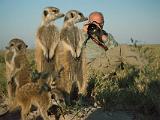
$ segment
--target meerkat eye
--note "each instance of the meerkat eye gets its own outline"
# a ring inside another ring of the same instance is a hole
[[[26,48],[28,48],[28,45],[25,45]]]
[[[47,16],[48,15],[48,11],[44,10],[44,16]]]
[[[20,44],[17,46],[18,50],[21,50],[22,49],[22,45]]]
[[[71,18],[74,18],[74,13],[71,13]]]
[[[83,16],[82,13],[79,13],[80,16]]]
[[[58,13],[58,10],[52,10],[52,12],[57,13]]]
[[[11,42],[10,47],[14,46],[13,42],[12,44]]]

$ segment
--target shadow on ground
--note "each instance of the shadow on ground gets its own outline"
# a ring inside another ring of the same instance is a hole
[[[20,111],[21,110],[17,110],[13,112],[8,112],[5,114],[1,116],[0,115],[0,120],[21,120]],[[40,117],[39,117],[35,120],[44,120]]]
[[[134,114],[133,112],[125,111],[117,111],[111,112],[105,111],[104,112],[102,108],[100,108],[96,110],[88,116],[85,120],[133,120],[135,115]]]

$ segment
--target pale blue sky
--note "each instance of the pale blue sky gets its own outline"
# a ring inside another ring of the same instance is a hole
[[[76,9],[84,13],[85,16],[87,16],[93,11],[99,11],[103,13],[105,18],[105,24],[104,29],[108,32],[112,33],[116,40],[120,43],[129,43],[130,38],[133,37],[133,39],[139,40],[143,43],[156,43],[160,44],[160,0],[0,0],[0,49],[4,47],[11,39],[16,37],[24,39],[27,44],[31,47],[34,47],[35,39],[35,34],[39,25],[41,21],[41,16],[43,8],[50,6],[54,6],[59,8],[64,13],[72,9]],[[63,23],[63,19],[62,19],[55,23],[61,28]]]

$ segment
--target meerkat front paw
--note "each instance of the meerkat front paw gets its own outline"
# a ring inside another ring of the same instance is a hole
[[[49,53],[50,52],[46,51],[44,52],[44,56],[48,63],[49,61],[50,63]]]
[[[71,54],[73,58],[76,58],[77,57],[76,52],[76,50],[71,50]]]

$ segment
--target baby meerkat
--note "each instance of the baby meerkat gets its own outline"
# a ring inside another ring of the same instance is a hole
[[[85,40],[84,36],[82,35],[82,31],[74,24],[81,22],[88,20],[87,19],[82,13],[76,10],[71,10],[67,12],[64,19],[64,24],[62,29],[60,33],[60,42],[57,48],[56,53],[56,68],[60,67],[58,66],[62,66],[64,67],[64,71],[62,72],[60,81],[57,81],[57,88],[61,90],[65,93],[66,99],[66,103],[67,101],[69,102],[72,97],[72,91],[73,93],[78,86],[78,88],[77,93],[78,91],[82,93],[83,93],[86,85],[87,80],[86,77],[86,65],[85,50],[83,46],[83,44]],[[70,98],[66,96],[68,96],[69,94]]]
[[[18,84],[20,83],[16,82],[17,86],[16,92],[16,96],[14,100],[14,107],[20,106],[21,108],[21,114],[22,120],[26,120],[28,117],[28,115],[30,111],[31,105],[33,105],[37,107],[40,112],[40,113],[44,119],[45,120],[49,120],[49,118],[47,114],[47,111],[51,105],[51,96],[50,92],[46,91],[44,91],[40,93],[41,87],[42,86],[38,83],[28,83],[24,85],[21,87],[18,86]]]
[[[36,43],[35,56],[35,60],[37,65],[37,69],[39,72],[44,71],[51,71],[49,70],[53,69],[53,60],[55,52],[55,50],[60,39],[59,31],[57,27],[54,25],[54,21],[64,16],[64,14],[60,13],[60,10],[58,8],[54,7],[46,7],[43,12],[42,18],[42,22],[39,28],[38,29],[36,36]]]
[[[26,53],[26,48],[28,47],[24,42],[23,40],[16,38],[14,39],[13,39],[9,42],[9,46],[6,47],[7,50],[6,51],[5,57],[6,67],[6,75],[8,83],[7,89],[8,91],[9,101],[11,102],[15,95],[16,86],[15,82],[15,78],[12,77],[15,76],[16,73],[18,73],[16,77],[16,78],[19,82],[20,86],[21,86],[29,82],[30,82],[29,75],[30,77],[30,69],[29,64]]]
[[[26,120],[28,117],[28,115],[30,112],[31,105],[38,107],[38,111],[39,111],[41,116],[42,116],[44,120],[49,120],[51,119],[48,114],[49,111],[48,111],[51,106],[56,103],[53,103],[53,98],[56,101],[64,101],[62,96],[61,93],[62,92],[57,92],[56,88],[52,88],[54,83],[54,81],[51,82],[46,80],[46,83],[41,84],[37,82],[35,83],[31,82],[26,84],[21,87],[17,86],[19,85],[18,81],[16,81],[17,88],[16,89],[16,96],[14,100],[14,104],[21,107],[21,114],[22,120]],[[41,76],[40,80],[47,79],[48,78],[42,78]]]

